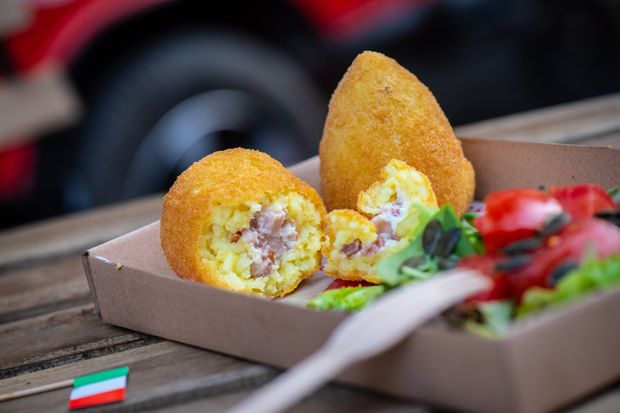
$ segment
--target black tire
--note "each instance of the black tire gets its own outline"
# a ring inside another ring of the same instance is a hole
[[[165,37],[134,53],[131,58],[109,74],[88,104],[87,112],[82,125],[77,131],[78,153],[77,165],[67,191],[68,208],[77,209],[104,204],[164,189],[171,179],[154,179],[144,184],[134,179],[127,190],[130,168],[135,172],[137,151],[144,146],[144,139],[165,114],[177,105],[202,93],[223,90],[230,95],[236,93],[265,104],[283,128],[287,128],[281,143],[271,148],[264,141],[252,141],[236,135],[228,141],[219,140],[202,148],[185,155],[183,161],[186,165],[213,150],[242,145],[273,152],[282,146],[288,146],[288,152],[280,157],[283,162],[294,162],[315,153],[320,137],[326,102],[301,68],[278,51],[237,34],[223,33],[188,32]],[[148,163],[153,167],[160,159],[148,159]],[[141,176],[149,176],[148,170]]]

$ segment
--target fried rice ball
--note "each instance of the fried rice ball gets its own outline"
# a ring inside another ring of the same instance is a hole
[[[319,269],[321,259],[320,252],[326,213],[323,203],[315,190],[266,154],[256,151],[237,148],[214,153],[195,163],[180,175],[164,199],[161,223],[161,244],[169,265],[179,277],[234,291],[269,297],[283,296],[296,288],[299,283]]]
[[[408,245],[419,226],[419,209],[415,204],[420,204],[427,207],[437,208],[437,201],[429,179],[423,174],[399,160],[391,160],[381,171],[380,180],[371,185],[367,190],[359,193],[357,204],[358,211],[343,209],[334,210],[329,213],[327,219],[326,236],[323,243],[322,254],[326,260],[324,268],[325,273],[341,279],[356,281],[363,280],[374,283],[379,283],[375,269],[378,262],[383,258],[399,251]]]
[[[427,176],[432,183],[439,205],[450,203],[459,214],[464,213],[473,199],[475,184],[474,170],[471,164],[464,156],[460,142],[456,137],[447,119],[431,92],[412,74],[392,59],[376,52],[364,52],[356,57],[337,87],[331,99],[320,147],[322,195],[328,210],[339,208],[354,208],[358,193],[371,185],[378,177],[382,167],[391,159],[401,159]]]

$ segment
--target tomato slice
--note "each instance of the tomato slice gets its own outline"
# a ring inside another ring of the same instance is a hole
[[[562,206],[558,201],[549,195],[540,191],[531,189],[513,189],[493,193],[485,199],[486,214],[475,219],[474,224],[481,234],[487,251],[496,251],[512,242],[532,236],[543,227],[545,220],[562,212]]]
[[[587,220],[574,221],[558,234],[547,239],[545,246],[535,252],[530,263],[522,268],[509,274],[513,293],[516,300],[520,301],[523,293],[529,288],[535,286],[546,288],[553,286],[549,279],[553,271],[562,263],[568,261],[579,263],[590,254],[599,259],[605,258],[612,254],[620,254],[620,230],[614,225],[599,219],[591,219]]]
[[[477,270],[484,275],[490,278],[492,282],[492,287],[467,299],[465,303],[485,302],[489,301],[507,299],[511,297],[510,284],[508,279],[505,274],[497,273],[494,270],[495,266],[500,259],[500,256],[492,254],[474,255],[462,258],[459,262],[458,267]]]
[[[593,217],[596,212],[607,210],[615,210],[617,208],[613,200],[609,195],[606,190],[597,185],[591,184],[582,184],[578,185],[561,187],[551,187],[549,193],[560,203],[564,210],[570,214],[575,219],[585,219]]]
[[[365,281],[352,281],[346,280],[336,279],[327,286],[324,291],[341,288],[350,287],[357,287],[361,286],[365,287],[367,286],[371,286],[376,285]]]

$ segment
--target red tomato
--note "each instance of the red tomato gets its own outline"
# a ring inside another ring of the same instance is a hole
[[[562,207],[559,202],[550,196],[540,191],[531,189],[516,189],[494,192],[485,199],[486,211],[485,215],[475,219],[474,224],[481,234],[487,251],[496,251],[514,241],[533,236],[537,230],[542,228],[546,219],[562,212]]]
[[[469,298],[466,302],[483,302],[510,298],[510,286],[508,278],[503,274],[494,272],[494,268],[500,258],[499,256],[487,254],[488,255],[473,255],[462,258],[459,262],[458,267],[474,269],[489,277],[492,281],[492,287],[488,290],[477,294]]]
[[[324,291],[341,288],[350,287],[369,286],[376,285],[365,281],[352,281],[346,280],[336,279],[326,287]]]
[[[592,217],[597,212],[605,210],[615,210],[617,208],[613,200],[604,189],[599,186],[592,184],[583,184],[579,185],[562,187],[551,187],[549,193],[560,203],[564,210],[570,214],[575,219],[586,219]]]
[[[533,254],[532,261],[524,267],[509,274],[513,293],[516,300],[520,301],[522,294],[529,288],[534,286],[543,287],[553,287],[549,283],[549,277],[554,269],[560,264],[567,261],[581,262],[590,251],[598,258],[602,259],[614,253],[620,253],[620,230],[614,225],[599,219],[590,219],[588,220],[574,221],[558,234],[547,239],[547,244]]]

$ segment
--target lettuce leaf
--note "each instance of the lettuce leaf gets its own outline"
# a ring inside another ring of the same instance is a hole
[[[598,260],[590,259],[584,262],[580,267],[563,277],[558,283],[554,289],[546,289],[538,287],[534,287],[527,290],[523,297],[522,302],[517,311],[517,316],[521,317],[548,307],[557,307],[562,306],[577,300],[587,295],[596,290],[604,290],[612,287],[620,283],[620,255],[614,255],[602,260]]]
[[[479,322],[472,320],[467,320],[464,325],[465,329],[481,336],[493,339],[499,338],[506,334],[513,319],[514,306],[511,300],[497,300],[478,304],[477,308],[483,320]]]
[[[464,213],[462,221],[462,228],[463,234],[469,241],[475,251],[476,254],[480,255],[484,253],[485,249],[482,237],[477,228],[473,225],[473,221],[478,215],[474,213]]]
[[[439,271],[438,267],[425,253],[422,242],[424,229],[431,219],[439,221],[444,231],[454,228],[460,228],[462,234],[454,250],[454,254],[458,257],[476,254],[482,247],[481,240],[472,235],[472,231],[476,231],[474,227],[466,228],[463,223],[450,205],[444,205],[439,211],[419,205],[421,209],[420,220],[422,224],[418,228],[410,244],[400,251],[381,260],[377,265],[377,272],[380,280],[385,284],[391,287],[401,285],[409,282],[428,278]],[[405,269],[402,264],[409,259],[416,257],[425,257],[423,268],[411,269]]]
[[[347,287],[325,291],[306,304],[310,308],[323,311],[328,310],[336,310],[348,312],[352,312],[360,310],[375,300],[385,292],[385,287],[381,285],[371,286]]]

